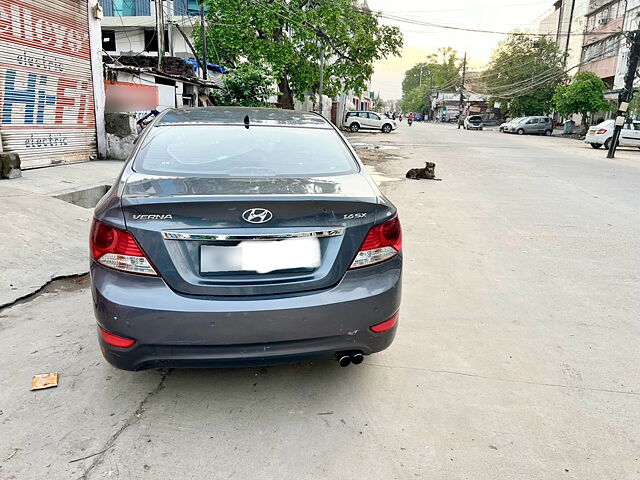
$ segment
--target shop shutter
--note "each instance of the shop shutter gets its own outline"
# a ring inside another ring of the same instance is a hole
[[[0,0],[0,136],[3,152],[19,152],[23,168],[84,161],[96,154],[96,127],[91,67],[87,0]]]

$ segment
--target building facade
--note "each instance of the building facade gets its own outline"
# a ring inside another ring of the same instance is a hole
[[[626,40],[623,32],[627,2],[623,0],[590,0],[585,18],[585,32],[583,41],[581,65],[580,71],[590,71],[597,75],[613,90],[616,74],[618,69],[619,53]]]
[[[104,13],[104,17],[102,21],[102,49],[109,55],[158,55],[159,42],[156,34],[157,18],[157,6],[162,5],[163,22],[165,26],[164,39],[165,51],[167,55],[183,58],[194,58],[194,54],[190,47],[189,42],[193,43],[192,36],[194,27],[199,21],[199,8],[196,0],[100,0]]]
[[[583,36],[585,28],[585,15],[587,12],[589,0],[557,0],[553,5],[552,10],[541,20],[539,28],[539,33],[553,39],[561,50],[565,52],[567,56],[566,64],[569,75],[573,75],[578,72],[581,65],[583,41]]]

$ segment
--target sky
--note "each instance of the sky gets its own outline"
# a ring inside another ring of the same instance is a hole
[[[552,11],[554,0],[451,0],[447,1],[425,0],[367,0],[371,10],[415,20],[458,27],[507,32],[517,28],[536,30],[542,18]],[[460,58],[466,50],[470,69],[479,69],[489,61],[492,51],[505,36],[501,35],[450,30],[395,21],[382,18],[383,23],[400,27],[404,37],[404,48],[401,56],[390,58],[377,62],[372,80],[372,90],[380,93],[384,100],[399,99],[402,95],[401,84],[405,71],[421,61],[440,47],[450,46],[458,50]]]

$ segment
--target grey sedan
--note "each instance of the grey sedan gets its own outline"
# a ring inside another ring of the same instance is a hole
[[[396,333],[401,294],[402,236],[396,208],[381,194],[350,145],[333,125],[319,115],[282,110],[215,107],[166,110],[145,130],[115,184],[97,206],[90,239],[92,295],[101,349],[106,359],[116,367],[129,370],[164,367],[257,365],[335,356],[341,366],[362,363],[364,356],[383,350],[391,344]]]

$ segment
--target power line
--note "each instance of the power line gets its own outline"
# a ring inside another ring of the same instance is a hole
[[[555,74],[551,73],[545,76],[539,74],[539,78],[526,87],[521,88],[507,92],[500,93],[496,92],[478,92],[467,90],[469,93],[486,96],[493,96],[506,100],[515,98],[521,94],[531,90],[551,80],[560,78],[569,72],[586,64],[591,62],[591,60],[581,62],[569,68]]]
[[[383,18],[394,21],[436,28],[468,32],[477,33],[496,34],[528,37],[577,36],[583,36],[584,33],[575,33],[565,34],[559,33],[555,35],[523,32],[515,31],[509,32],[484,29],[461,27],[430,22],[403,17],[380,12],[379,15]],[[624,33],[631,33],[620,29],[619,31],[605,32],[607,31],[597,32],[597,35],[604,35]]]

